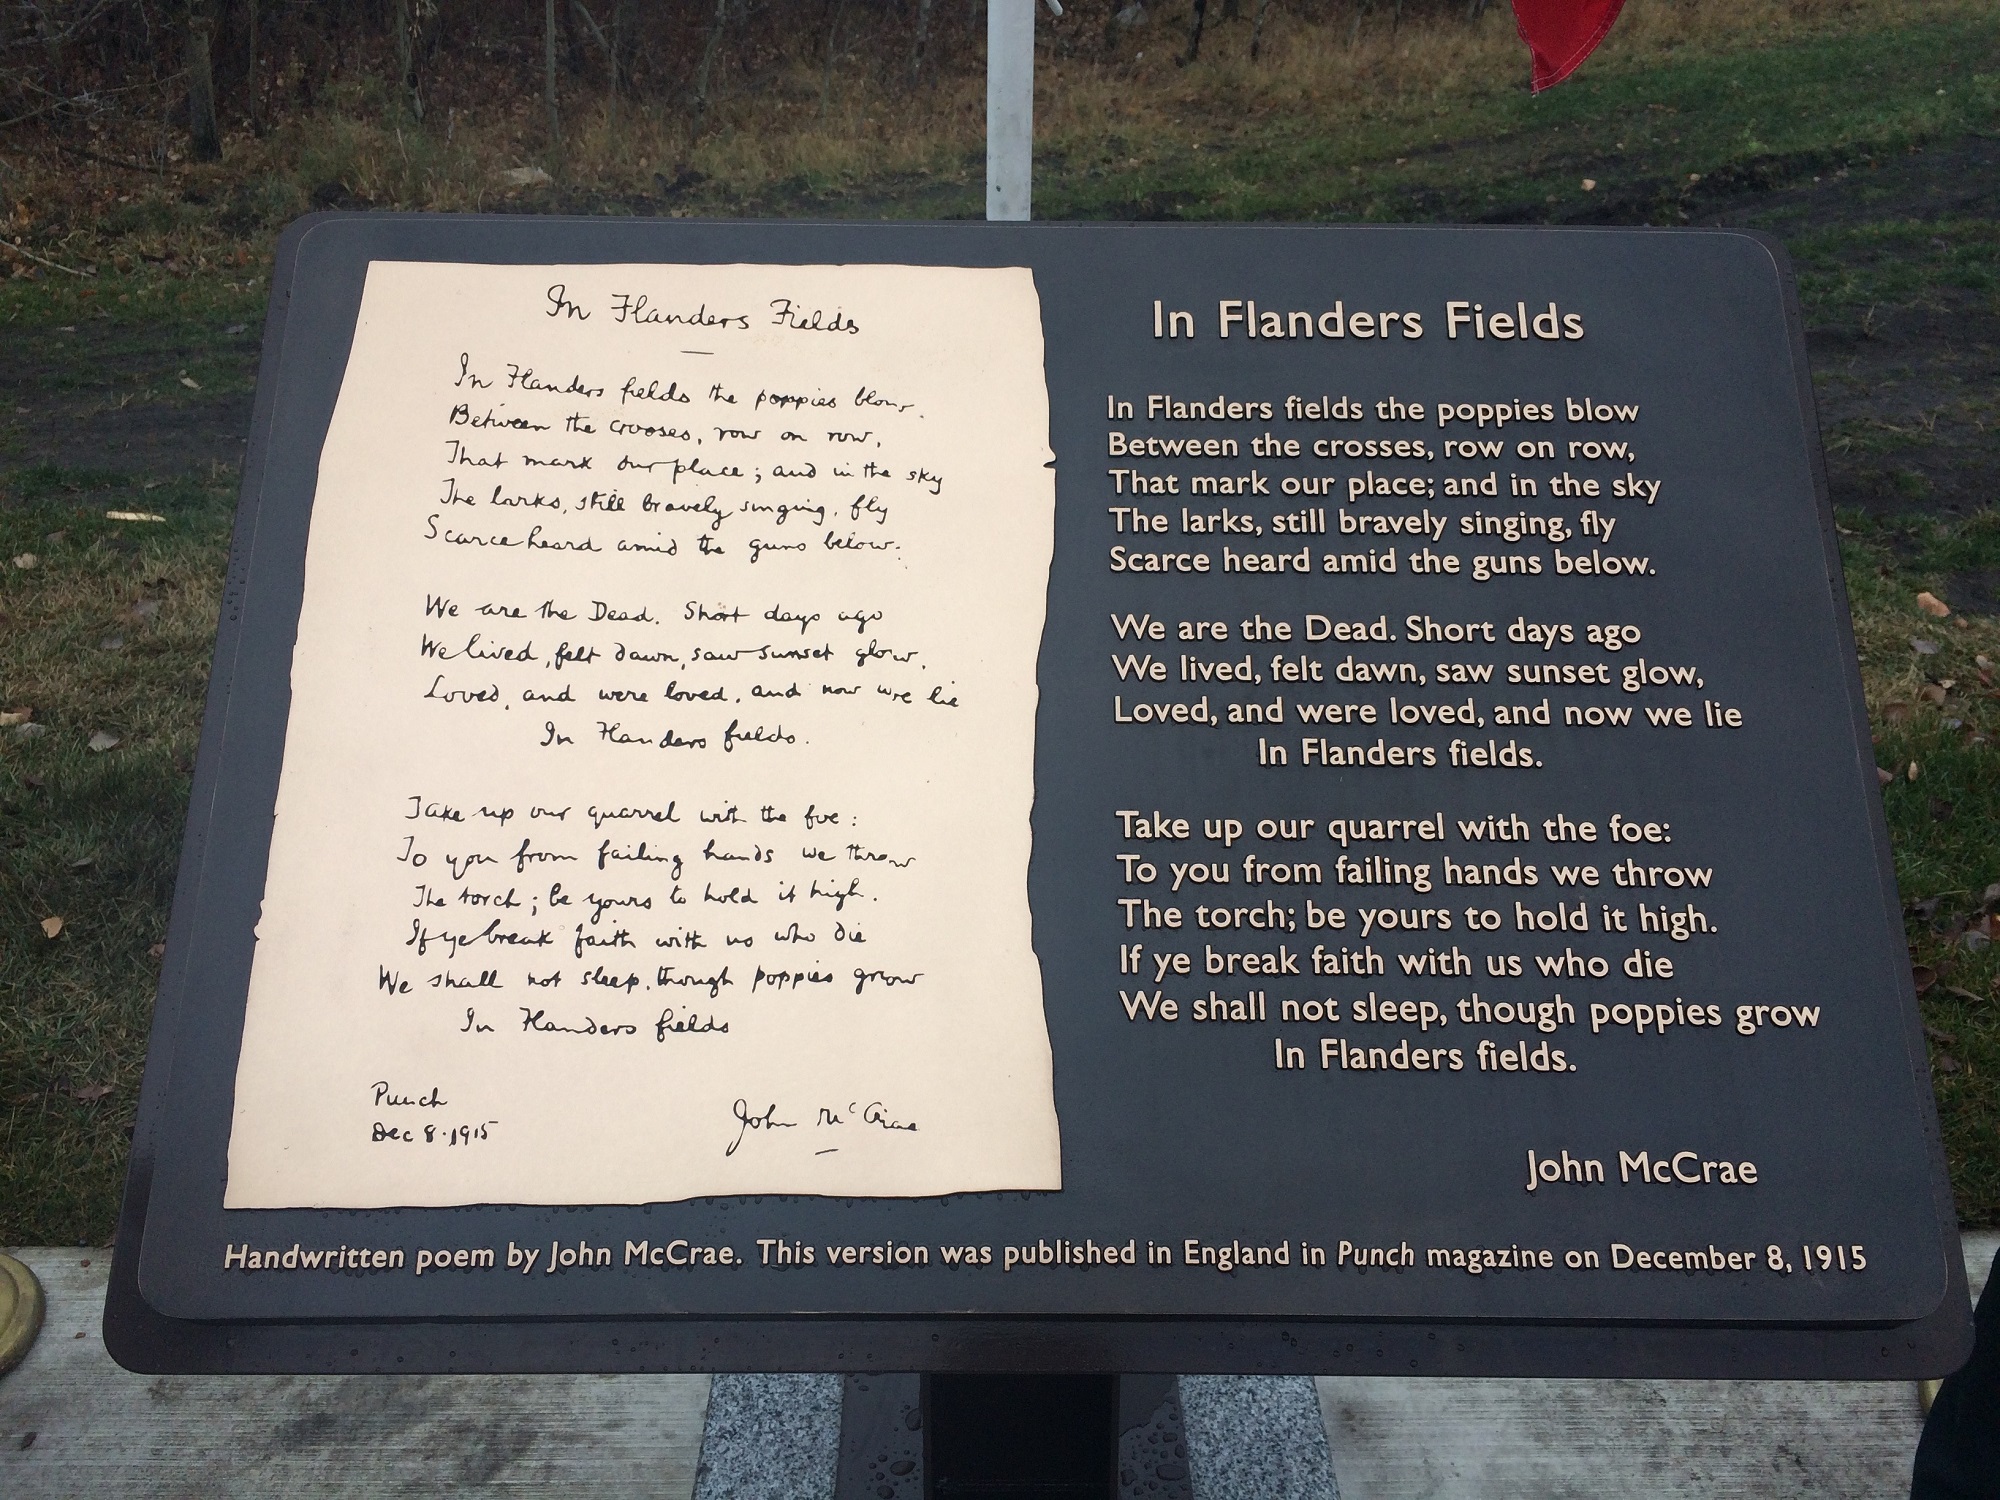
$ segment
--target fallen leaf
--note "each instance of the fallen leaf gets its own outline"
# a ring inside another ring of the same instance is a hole
[[[61,916],[51,916],[42,920],[40,926],[47,938],[54,939],[63,931],[64,921]]]
[[[1989,934],[1977,929],[1968,929],[1960,939],[1961,944],[1968,952],[1975,953],[1982,952],[1991,945],[1992,940]]]
[[[1880,786],[1887,786],[1895,781],[1895,774],[1887,769],[1878,766],[1878,777]]]
[[[1919,608],[1933,617],[1942,619],[1948,617],[1951,613],[1949,606],[1928,591],[1920,591],[1916,596],[1916,602]]]
[[[0,712],[0,727],[11,727],[26,723],[33,717],[32,708]]]
[[[1583,178],[1581,185],[1583,190],[1587,192],[1594,191],[1597,185],[1596,180],[1591,178]]]
[[[1906,774],[1909,781],[1913,782],[1918,779],[1920,772],[1919,763],[1913,759],[1908,765]],[[95,747],[95,736],[91,744]]]
[[[1951,1075],[1961,1071],[1961,1066],[1958,1061],[1947,1053],[1939,1052],[1933,1056],[1933,1067],[1940,1073]]]
[[[14,733],[18,739],[36,739],[48,733],[48,725],[32,722],[16,725]]]
[[[1957,1041],[1956,1035],[1926,1024],[1924,1030],[1927,1037],[1934,1041],[1944,1045],[1955,1045]]]
[[[1904,702],[1897,701],[1884,704],[1882,710],[1882,716],[1888,723],[1902,723],[1908,720],[1912,706]]]
[[[95,862],[95,855],[85,855],[70,862],[69,869],[81,869],[91,867]]]
[[[146,512],[110,510],[105,512],[106,518],[123,522],[138,522],[163,523],[167,519],[164,515]],[[193,384],[184,380],[183,384]]]
[[[1927,684],[1918,690],[1920,696],[1935,705],[1941,706],[1945,702],[1947,695],[1945,688],[1938,684]]]
[[[1929,965],[1917,965],[1912,971],[1916,992],[1920,995],[1928,991],[1937,981],[1937,971]]]
[[[72,1097],[83,1102],[93,1102],[106,1096],[113,1091],[113,1086],[106,1083],[89,1083],[72,1090]]]
[[[1908,904],[1905,908],[1905,915],[1927,922],[1933,920],[1941,906],[1943,897],[1934,897]]]
[[[93,733],[87,743],[87,748],[94,753],[103,753],[115,747],[121,743],[120,737],[102,730]],[[1913,781],[1916,775],[1915,764],[1913,762],[1910,775]]]
[[[525,187],[545,185],[551,181],[550,175],[543,169],[538,166],[526,166],[504,170],[498,174],[501,182],[510,187]]]
[[[1976,666],[1985,671],[1995,670],[1996,663],[1984,654],[1976,654],[1975,659]]]
[[[1944,986],[1945,992],[1972,1003],[1981,1004],[1986,1003],[1986,998],[1963,988],[1955,986]]]
[[[1936,654],[1940,648],[1938,643],[1923,638],[1911,637],[1910,644],[1913,650],[1921,655],[1929,655]]]
[[[235,335],[240,334],[246,331],[247,325],[243,323],[234,323],[225,327],[223,331],[225,335]]]
[[[140,622],[154,618],[160,610],[161,601],[157,599],[143,598],[133,604],[126,613],[127,617],[135,622]]]
[[[179,383],[183,386],[192,390],[200,391],[202,388],[199,383],[184,374],[179,377]]]
[[[156,961],[162,959],[166,950],[166,946],[163,942],[152,945],[147,951],[147,956]]]
[[[23,553],[13,557],[12,562],[14,567],[21,570],[31,570],[37,567],[40,561],[37,555],[30,553]]]
[[[1982,904],[1990,909],[2000,902],[2000,881],[1988,886],[1982,894]]]

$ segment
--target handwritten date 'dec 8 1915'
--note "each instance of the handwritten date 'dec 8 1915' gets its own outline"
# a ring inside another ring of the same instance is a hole
[[[433,1123],[407,1128],[376,1121],[372,1128],[371,1141],[375,1143],[398,1143],[460,1146],[485,1141],[499,1122],[495,1120],[448,1126]]]

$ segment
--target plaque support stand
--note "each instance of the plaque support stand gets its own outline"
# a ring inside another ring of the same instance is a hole
[[[1150,1500],[1190,1500],[1185,1434],[1176,1380],[1173,1375],[1076,1375],[899,1374],[848,1376],[844,1387],[835,1500],[1122,1500],[1143,1495]]]

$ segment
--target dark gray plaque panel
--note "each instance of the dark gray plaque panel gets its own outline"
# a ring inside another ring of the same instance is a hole
[[[285,237],[107,1320],[113,1352],[143,1369],[959,1368],[1897,1375],[1942,1371],[1968,1347],[1969,1314],[1824,486],[1794,297],[1781,251],[1752,235],[1664,231],[803,225],[319,215]],[[1059,495],[1037,734],[1032,902],[1063,1129],[1063,1191],[907,1200],[745,1197],[632,1207],[222,1211],[234,1070],[280,761],[313,482],[370,259],[527,263],[626,261],[1030,265],[1042,300]],[[504,1247],[728,1242],[752,1265],[707,1275],[637,1264],[555,1275],[285,1274],[224,1269],[225,1246]],[[993,1246],[991,1269],[759,1266],[756,1242]],[[1142,986],[1181,1002],[1177,1021],[1128,1019],[1124,944],[1189,955],[1191,972]],[[1571,314],[1583,337],[1448,337],[1447,302],[1482,311]],[[1119,721],[1136,704],[1207,703],[1284,704],[1274,722],[1169,727]],[[1315,314],[1315,337],[1217,337],[1219,302]],[[1323,337],[1335,309],[1420,314],[1423,337]],[[1148,420],[1148,399],[1272,402],[1269,419]],[[1437,820],[1416,838],[1329,840],[1332,820]],[[1235,438],[1236,458],[1130,453],[1131,439]],[[1201,574],[1118,570],[1113,550],[1206,555]],[[1535,866],[1534,885],[1452,884],[1446,863]],[[1182,681],[1181,655],[1252,664],[1261,682]],[[1481,1004],[1563,1001],[1547,1029],[1486,1019]],[[1197,907],[1268,907],[1275,928],[1205,929]],[[1475,412],[1441,427],[1438,403],[1547,405],[1501,426]],[[1082,1241],[1138,1247],[1132,1268],[1060,1264]],[[1247,884],[1246,860],[1318,865],[1319,881]],[[1172,889],[1171,864],[1228,861],[1231,885]],[[1527,1183],[1531,1163],[1568,1154],[1605,1180]],[[1712,931],[1641,930],[1640,906],[1698,911]],[[1310,572],[1242,572],[1232,559],[1305,550]],[[1143,839],[1125,811],[1190,820],[1186,839]],[[1526,838],[1472,841],[1459,822],[1519,816]],[[1300,705],[1373,706],[1375,723],[1302,721]],[[1272,974],[1209,973],[1209,952],[1265,955]],[[1169,680],[1120,679],[1111,656],[1153,653]],[[1428,880],[1373,881],[1368,859],[1429,865]],[[1193,314],[1193,337],[1156,337],[1155,303]],[[1119,639],[1113,615],[1167,621],[1164,640]],[[1636,419],[1572,420],[1570,401],[1636,406]],[[1562,542],[1502,529],[1520,516],[1563,518]],[[1195,1021],[1211,991],[1259,1020]],[[1597,824],[1597,842],[1551,842],[1557,817]],[[1223,621],[1223,643],[1177,640],[1181,620]],[[1244,494],[1192,493],[1195,479],[1252,475]],[[1450,925],[1361,929],[1363,909]],[[1492,473],[1497,493],[1448,496],[1443,481]],[[1286,408],[1286,397],[1359,406],[1347,419]],[[1262,820],[1314,822],[1305,840],[1258,836]],[[1361,1020],[1370,997],[1433,1019]],[[1597,865],[1597,887],[1559,885],[1555,866]],[[1672,1009],[1675,1025],[1638,1032],[1635,1004]],[[1240,1245],[1253,1262],[1227,1271],[1198,1252]],[[1381,626],[1309,640],[1307,619]],[[1436,949],[1442,972],[1409,974],[1401,961]],[[1182,912],[1176,932],[1121,899]],[[1421,420],[1380,415],[1388,398],[1422,404]],[[1292,638],[1244,637],[1256,620],[1289,624]],[[1355,1268],[1353,1247],[1414,1262]],[[1354,494],[1371,476],[1425,492]],[[1417,570],[1423,552],[1457,558],[1457,572]],[[1339,999],[1339,1021],[1285,1003]],[[1655,832],[1614,843],[1612,815]],[[1584,534],[1585,511],[1615,522],[1610,539]],[[1639,628],[1615,650],[1591,626]],[[1570,927],[1522,930],[1560,907]],[[1252,453],[1267,434],[1299,452]],[[1471,701],[1473,724],[1436,713]]]

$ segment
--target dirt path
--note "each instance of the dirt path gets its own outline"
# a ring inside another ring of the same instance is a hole
[[[2000,495],[2000,167],[2000,139],[1975,138],[1829,174],[1822,180],[1709,205],[1695,222],[1762,229],[1792,243],[1808,292],[1808,344],[1834,502],[1880,512],[1913,510],[1961,513],[1993,504]]]
[[[127,323],[98,315],[58,328],[9,328],[4,335],[9,357],[0,362],[0,474],[48,465],[77,473],[164,479],[239,465],[247,442],[261,328],[237,321],[216,326],[184,320]]]

